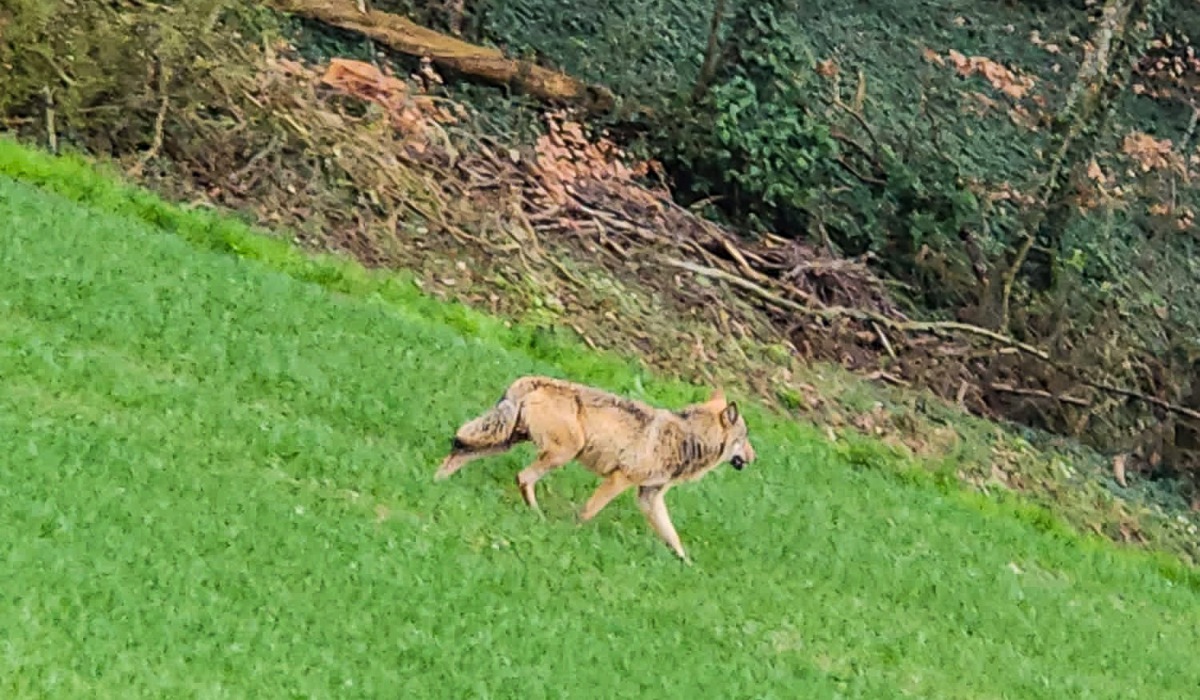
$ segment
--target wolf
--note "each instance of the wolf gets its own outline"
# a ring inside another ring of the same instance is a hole
[[[707,401],[672,411],[578,383],[544,376],[523,376],[512,382],[494,406],[457,428],[450,450],[435,473],[436,482],[448,478],[473,460],[506,452],[522,442],[532,442],[537,448],[536,458],[514,478],[526,505],[540,513],[534,485],[547,474],[574,459],[603,480],[579,513],[581,523],[593,519],[612,499],[636,485],[638,506],[656,533],[685,563],[691,563],[670,518],[664,498],[672,485],[697,480],[725,461],[739,471],[757,458],[737,403],[728,401],[722,389],[714,389]]]

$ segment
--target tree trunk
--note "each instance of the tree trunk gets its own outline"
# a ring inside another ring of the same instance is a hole
[[[716,74],[720,62],[719,58],[721,50],[719,36],[725,13],[726,0],[715,0],[715,5],[711,17],[705,55],[698,78],[693,91],[692,99],[693,103],[698,102],[703,98]]]
[[[263,0],[264,4],[276,10],[296,14],[341,28],[360,33],[394,50],[414,56],[427,57],[437,65],[497,84],[508,85],[547,101],[573,103],[592,113],[610,112],[616,101],[610,91],[600,86],[589,85],[573,77],[523,61],[506,57],[497,49],[474,45],[421,26],[402,16],[371,9],[361,12],[355,0]]]
[[[1085,56],[1064,107],[1055,118],[1052,128],[1049,169],[1038,196],[1036,208],[1024,228],[1023,241],[1004,279],[999,327],[1002,331],[1009,326],[1012,288],[1021,268],[1040,235],[1046,248],[1056,253],[1061,244],[1061,231],[1065,228],[1070,212],[1065,196],[1076,168],[1090,160],[1106,130],[1117,99],[1128,83],[1127,76],[1150,33],[1157,7],[1164,0],[1106,0],[1097,29],[1090,43],[1094,48]]]

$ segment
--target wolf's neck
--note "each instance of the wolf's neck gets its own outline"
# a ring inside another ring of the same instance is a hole
[[[715,440],[706,432],[711,428],[702,421],[685,419],[678,437],[668,458],[670,470],[675,477],[696,473],[712,465],[720,456],[723,444],[720,440]]]

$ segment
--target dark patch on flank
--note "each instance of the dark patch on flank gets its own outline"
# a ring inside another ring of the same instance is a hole
[[[630,400],[620,397],[613,397],[604,397],[601,401],[603,404],[624,411],[641,424],[649,424],[652,420],[652,414],[640,405]]]
[[[585,405],[595,408],[611,408],[624,413],[640,424],[647,424],[653,421],[653,413],[641,404],[630,399],[605,392],[590,392],[583,395],[576,394],[576,400],[581,406]]]
[[[703,442],[693,436],[686,436],[681,441],[676,449],[671,470],[672,477],[678,477],[701,467],[711,451]]]

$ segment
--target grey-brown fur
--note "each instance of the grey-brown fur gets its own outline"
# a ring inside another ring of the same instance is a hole
[[[484,414],[464,424],[456,433],[454,446],[437,471],[436,479],[445,479],[474,459],[503,452],[520,442],[530,441],[538,446],[537,458],[517,476],[517,483],[527,504],[538,509],[534,485],[546,474],[574,459],[604,480],[580,513],[583,520],[589,520],[614,498],[629,487],[638,486],[638,503],[657,533],[685,560],[686,556],[667,513],[663,495],[675,483],[696,480],[726,460],[739,469],[756,458],[735,403],[728,403],[719,390],[707,401],[672,412],[588,386],[547,377],[522,377],[510,385],[501,400]]]

